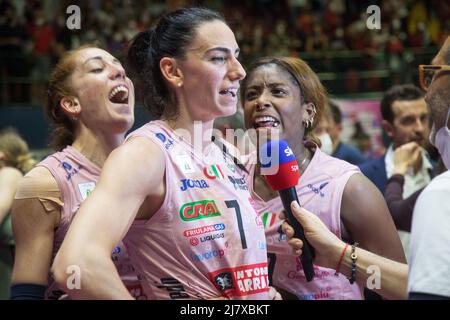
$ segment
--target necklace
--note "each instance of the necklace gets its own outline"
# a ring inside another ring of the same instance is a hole
[[[310,152],[306,147],[305,149],[304,155],[299,165],[299,171],[301,168],[301,173],[303,173],[306,169],[307,165],[308,165],[310,160],[309,157]]]

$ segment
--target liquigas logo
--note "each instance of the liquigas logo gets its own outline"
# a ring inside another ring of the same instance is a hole
[[[189,221],[212,217],[219,216],[220,213],[214,201],[215,200],[202,200],[198,201],[189,203],[183,205],[180,210],[180,215],[183,221]]]

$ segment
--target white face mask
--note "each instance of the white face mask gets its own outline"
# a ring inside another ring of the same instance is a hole
[[[450,115],[450,107],[447,114],[446,120],[443,127],[439,129],[439,130],[435,135],[434,143],[431,141],[433,132],[430,135],[430,141],[438,150],[444,163],[448,170],[449,168],[450,170],[450,130],[448,127],[448,123]],[[433,124],[433,128],[432,131],[434,131],[435,126]]]
[[[324,133],[317,137],[320,139],[321,143],[321,151],[329,155],[331,155],[333,152],[333,144],[330,136],[328,133]]]

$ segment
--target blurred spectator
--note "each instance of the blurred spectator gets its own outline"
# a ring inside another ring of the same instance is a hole
[[[45,17],[43,9],[39,9],[34,12],[34,17],[33,22],[29,24],[28,30],[33,42],[33,56],[34,66],[32,70],[32,91],[31,95],[33,104],[40,104],[44,101],[45,83],[51,68],[51,57],[53,50],[55,35],[54,29],[49,24]]]
[[[410,165],[410,167],[404,176],[403,198],[407,198],[416,191],[425,187],[431,180],[433,176],[433,165],[430,161],[427,153],[423,147],[429,135],[429,116],[426,104],[421,90],[413,85],[397,85],[389,89],[384,96],[381,102],[382,125],[385,132],[392,140],[391,144],[384,155],[377,159],[369,161],[360,165],[361,171],[376,185],[380,192],[384,193],[389,178],[395,174],[395,168],[394,153],[396,149],[410,142],[414,142],[420,146],[420,156],[415,157],[416,161]],[[409,255],[409,233],[399,232],[407,259]],[[411,151],[411,158],[415,149],[407,149]]]
[[[345,143],[341,141],[341,135],[343,130],[342,117],[342,113],[340,109],[336,104],[329,100],[329,107],[331,116],[330,119],[330,127],[329,131],[331,138],[333,142],[333,151],[332,156],[346,161],[355,165],[357,165],[367,160],[366,159],[362,152],[357,149],[351,145]]]
[[[18,183],[24,174],[30,170],[35,163],[30,154],[26,142],[11,128],[0,130],[0,300],[9,299],[9,289],[11,274],[14,258],[14,246],[10,216],[10,211]]]
[[[351,141],[355,144],[358,149],[366,158],[370,159],[370,153],[372,145],[371,140],[371,138],[369,134],[367,134],[359,120],[358,120],[354,123],[355,129],[355,130],[352,136],[351,137]]]
[[[6,90],[9,95],[7,99],[11,102],[22,102],[24,97],[29,96],[29,88],[23,79],[16,79],[29,76],[29,60],[26,54],[28,36],[22,19],[17,14],[16,9],[8,0],[1,3],[0,12],[0,79],[8,79],[8,84]]]
[[[329,100],[328,105],[320,121],[315,128],[314,133],[320,140],[322,145],[320,150],[332,156],[346,161],[352,164],[357,165],[367,160],[362,153],[356,148],[341,141],[341,134],[343,129],[342,122],[342,114],[339,108],[336,104]]]
[[[195,1],[191,0],[176,1],[154,0],[150,5],[146,2],[110,0],[79,1],[82,14],[82,30],[68,30],[65,24],[66,9],[72,2],[68,0],[44,0],[11,1],[5,0],[1,3],[0,34],[0,47],[12,39],[16,44],[11,48],[13,60],[2,60],[2,77],[24,79],[18,82],[30,82],[26,60],[16,61],[26,49],[26,40],[32,38],[34,59],[33,78],[41,83],[47,81],[49,68],[64,51],[88,42],[98,43],[120,57],[133,35],[151,25],[167,10],[186,5],[201,5],[221,10],[230,23],[241,49],[240,59],[245,64],[261,56],[274,55],[286,55],[303,57],[320,75],[326,74],[325,84],[336,94],[358,94],[362,91],[383,91],[390,83],[409,82],[415,74],[404,72],[410,61],[408,47],[424,47],[441,44],[450,30],[450,3],[438,0],[414,0],[405,2],[400,0],[371,1],[321,0],[300,0],[278,1],[270,0],[246,2],[235,0],[214,0]],[[368,16],[366,9],[371,4],[381,5],[382,30],[368,30],[366,24]],[[13,102],[22,99],[28,99],[27,87],[9,81],[6,100]],[[38,101],[42,91],[34,87],[33,100]],[[11,16],[15,17],[15,29],[11,25]],[[28,33],[22,28],[26,22]],[[430,59],[422,57],[426,62]],[[5,9],[13,6],[12,10]]]
[[[313,25],[313,30],[311,34],[307,36],[306,41],[306,51],[308,52],[319,51],[323,51],[327,50],[329,46],[329,42],[328,37],[323,33],[321,24],[317,22]]]

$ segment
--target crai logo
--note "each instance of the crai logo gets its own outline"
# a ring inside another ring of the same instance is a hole
[[[220,213],[214,201],[215,200],[203,200],[189,203],[183,205],[180,210],[180,217],[185,221],[190,221],[218,216],[220,215]]]

